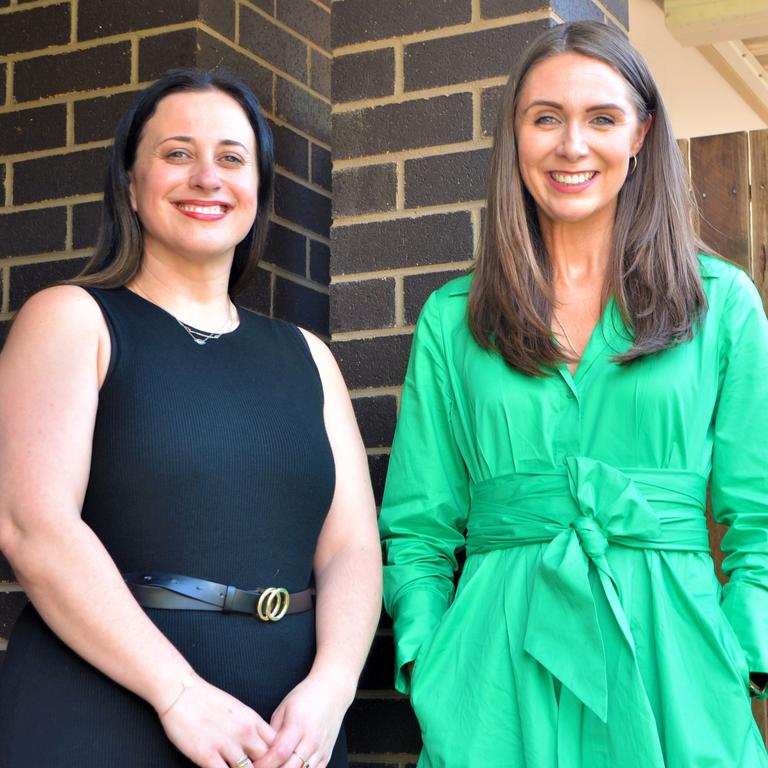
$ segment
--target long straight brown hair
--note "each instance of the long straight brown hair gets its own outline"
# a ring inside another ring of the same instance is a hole
[[[69,282],[74,284],[111,288],[126,285],[137,273],[141,265],[143,245],[141,224],[130,203],[129,176],[144,127],[155,111],[159,102],[168,95],[180,92],[220,91],[237,101],[247,117],[255,134],[259,178],[257,193],[258,210],[251,229],[243,240],[236,246],[229,281],[229,292],[233,294],[244,288],[253,272],[263,251],[270,219],[273,187],[273,140],[269,126],[261,111],[257,98],[246,84],[225,70],[199,70],[191,68],[176,68],[139,93],[131,108],[123,116],[118,126],[106,178],[99,234],[95,251],[80,276]]]
[[[500,105],[490,166],[486,216],[469,300],[468,321],[473,336],[483,348],[495,348],[511,366],[529,375],[548,375],[548,369],[568,358],[553,338],[551,326],[554,304],[552,267],[543,242],[534,200],[524,185],[519,168],[515,131],[515,116],[520,92],[531,69],[546,59],[571,51],[603,62],[617,71],[626,81],[641,124],[652,118],[634,173],[629,174],[619,194],[613,232],[613,241],[603,299],[611,295],[634,341],[629,350],[613,359],[624,364],[691,339],[707,305],[698,269],[697,252],[707,249],[695,232],[696,211],[685,170],[658,89],[646,65],[621,32],[605,24],[584,21],[559,25],[544,32],[524,53],[509,80]]]

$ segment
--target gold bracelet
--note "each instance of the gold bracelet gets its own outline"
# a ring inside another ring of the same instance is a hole
[[[161,719],[170,712],[170,711],[179,701],[187,690],[194,685],[195,680],[192,674],[188,674],[182,677],[181,682],[182,688],[176,697],[172,702],[158,717]]]

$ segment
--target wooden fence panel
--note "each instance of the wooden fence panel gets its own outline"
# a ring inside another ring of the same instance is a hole
[[[768,310],[768,130],[752,131],[749,135],[752,201],[752,230],[751,234],[752,276],[763,298],[764,305]]]
[[[748,133],[742,132],[722,135],[693,138],[690,143],[690,161],[692,184],[702,216],[701,225],[701,235],[704,241],[723,256],[745,268],[750,269],[750,230],[749,161]]]

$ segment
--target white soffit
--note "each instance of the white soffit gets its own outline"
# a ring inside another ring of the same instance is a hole
[[[684,45],[697,47],[704,55],[762,118],[768,122],[768,0],[664,0],[664,8],[667,28],[678,41]]]

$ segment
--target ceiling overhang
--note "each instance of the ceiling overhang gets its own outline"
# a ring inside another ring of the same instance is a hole
[[[663,0],[667,28],[682,45],[697,47],[720,73],[761,117],[768,123],[768,0]]]

